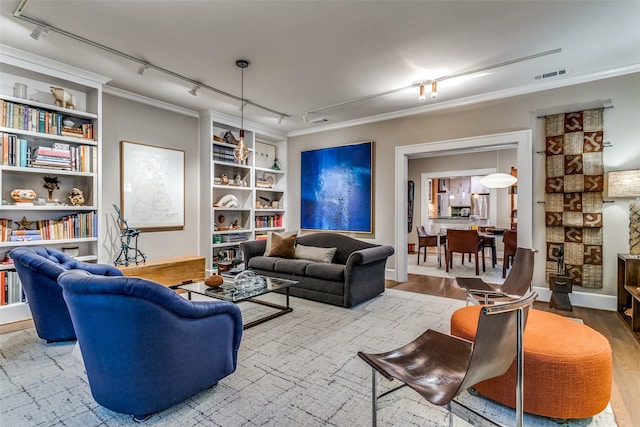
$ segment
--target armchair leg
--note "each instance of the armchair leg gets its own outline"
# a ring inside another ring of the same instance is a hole
[[[377,402],[376,379],[376,369],[372,367],[372,427],[376,427],[377,425]]]

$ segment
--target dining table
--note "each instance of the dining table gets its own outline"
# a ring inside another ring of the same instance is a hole
[[[494,231],[487,231],[477,232],[480,239],[484,238],[493,239],[495,240],[503,236],[502,229],[494,229]],[[440,236],[447,236],[446,230],[442,230],[438,232],[437,244],[438,268],[442,268],[441,261],[441,247]],[[492,251],[492,265],[495,266],[497,262],[496,256],[496,252],[495,247],[497,246],[494,242],[494,248]]]

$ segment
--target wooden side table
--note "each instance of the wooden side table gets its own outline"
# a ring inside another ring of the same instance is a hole
[[[572,292],[572,281],[570,277],[562,275],[549,275],[549,286],[552,291],[550,302],[550,308],[568,311],[572,311],[572,306],[568,294]]]
[[[203,281],[205,277],[205,270],[206,260],[204,256],[190,255],[172,257],[152,260],[148,260],[144,263],[137,265],[117,266],[125,276],[134,276],[151,280],[171,288],[187,283]]]
[[[618,299],[617,310],[620,316],[639,341],[640,338],[640,255],[624,254],[618,254],[618,276],[617,281]]]

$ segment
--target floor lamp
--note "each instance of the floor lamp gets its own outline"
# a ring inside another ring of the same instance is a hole
[[[640,255],[640,169],[636,170],[614,171],[608,172],[608,197],[613,198],[631,198],[635,196],[636,200],[630,204],[629,211],[629,240],[630,254],[636,255]]]

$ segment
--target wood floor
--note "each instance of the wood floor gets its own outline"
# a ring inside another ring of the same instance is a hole
[[[631,427],[640,425],[640,402],[638,398],[640,394],[640,344],[630,331],[616,312],[574,307],[572,312],[550,309],[548,303],[542,302],[535,302],[534,308],[555,313],[564,316],[582,319],[585,324],[598,331],[608,339],[612,348],[613,362],[613,378],[611,403],[618,427]],[[410,274],[407,282],[401,283],[386,280],[386,287],[395,289],[465,300],[465,293],[456,283],[454,279],[414,275]]]

